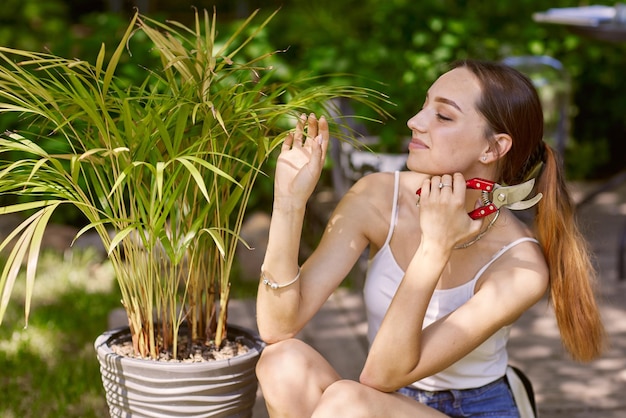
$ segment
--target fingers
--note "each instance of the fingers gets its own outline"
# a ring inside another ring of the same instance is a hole
[[[303,145],[305,132],[304,131],[304,127],[307,120],[306,114],[302,114],[297,121],[294,136],[294,140],[293,145],[301,147]]]
[[[462,174],[457,173],[453,175],[448,175],[434,176],[428,179],[424,180],[420,191],[420,195],[418,203],[422,204],[423,203],[430,199],[431,202],[450,203],[454,202],[463,205],[465,197],[466,183]]]
[[[455,187],[458,186],[456,182],[453,179],[451,175],[444,175],[440,176],[433,176],[432,178],[425,180],[425,181],[422,187],[422,196],[424,196],[424,192],[426,189],[428,197],[429,196],[448,195],[452,194]]]
[[[325,158],[326,153],[328,148],[330,136],[328,123],[325,117],[323,116],[319,119],[319,123],[318,125],[319,129],[319,133],[317,137],[320,142],[321,148],[321,155],[322,159]]]
[[[286,151],[290,150],[294,141],[294,135],[292,134],[288,134],[285,138],[281,147],[281,151]]]
[[[317,137],[318,133],[318,121],[315,114],[311,113],[308,118],[307,135],[307,139],[313,139]]]
[[[441,193],[449,193],[451,194],[455,185],[453,182],[452,177],[451,175],[444,175],[439,178],[439,182],[436,185],[439,189]]]
[[[317,129],[318,121],[314,114],[309,115],[308,118],[305,113],[301,114],[296,123],[294,133],[287,136],[283,145],[283,149],[289,149],[292,147],[302,147],[308,139],[317,137]]]
[[[302,147],[308,144],[310,145],[314,142],[322,146],[322,155],[325,156],[327,150],[330,137],[328,123],[325,117],[323,116],[318,120],[315,114],[312,113],[308,116],[304,113],[298,118],[294,132],[286,136],[282,146],[282,150],[288,150],[294,147]]]
[[[467,184],[464,176],[460,173],[456,173],[452,176],[453,188],[453,189],[458,191],[463,192],[462,195],[465,196],[465,191],[467,187]]]

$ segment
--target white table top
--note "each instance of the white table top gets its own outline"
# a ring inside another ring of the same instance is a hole
[[[616,7],[599,5],[586,6],[582,7],[553,8],[546,11],[533,14],[533,20],[540,23],[556,24],[565,26],[573,32],[581,35],[600,40],[618,42],[626,41],[626,3]]]

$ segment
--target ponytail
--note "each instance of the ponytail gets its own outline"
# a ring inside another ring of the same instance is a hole
[[[549,267],[550,280],[549,291],[551,300],[564,346],[574,359],[580,361],[589,361],[600,355],[605,343],[605,333],[594,294],[596,277],[590,258],[590,254],[585,241],[577,226],[574,214],[574,207],[565,183],[561,166],[556,159],[554,151],[545,144],[544,167],[537,184],[538,191],[544,195],[538,206],[535,222],[536,232]]]
[[[504,64],[472,60],[456,62],[453,68],[462,67],[471,71],[481,83],[482,93],[477,105],[478,110],[486,119],[488,126],[485,137],[492,142],[494,133],[506,133],[513,138],[512,148],[498,161],[498,183],[510,185],[518,184],[530,178],[537,178],[536,187],[544,196],[538,203],[535,227],[549,268],[550,282],[549,292],[564,346],[575,360],[588,361],[600,355],[605,344],[605,333],[594,295],[595,275],[585,241],[576,224],[573,205],[566,186],[560,163],[556,159],[554,152],[543,141],[543,113],[540,99],[531,80],[520,72]]]

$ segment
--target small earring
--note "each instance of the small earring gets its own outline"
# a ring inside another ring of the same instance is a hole
[[[485,155],[483,155],[481,159],[484,163],[487,159],[487,156]]]

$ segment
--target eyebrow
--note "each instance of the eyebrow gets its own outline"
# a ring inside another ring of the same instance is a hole
[[[452,100],[442,97],[437,97],[433,100],[436,102],[438,102],[446,104],[451,106],[455,108],[462,113],[464,113],[457,103]]]

